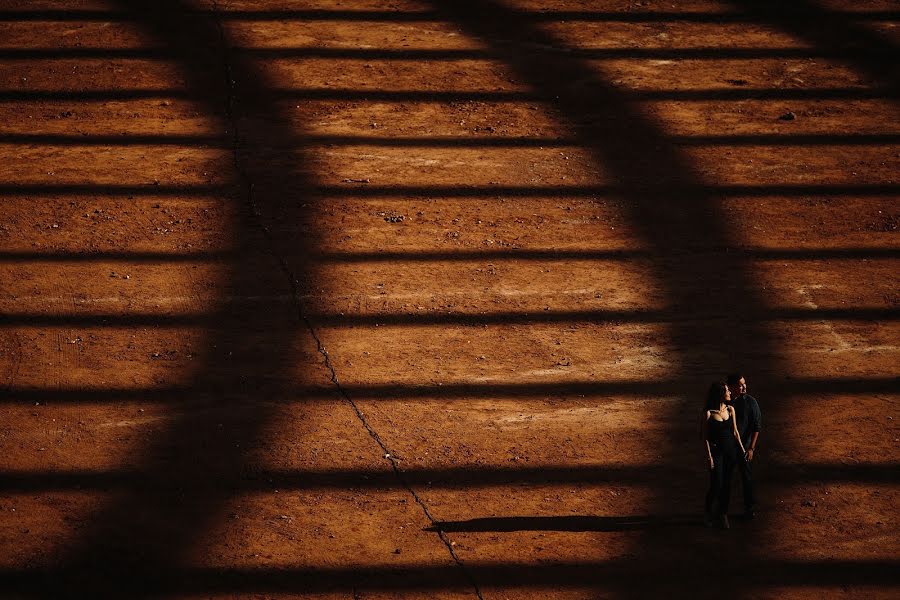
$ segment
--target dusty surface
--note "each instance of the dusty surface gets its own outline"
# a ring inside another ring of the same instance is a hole
[[[800,2],[791,10],[748,2],[265,2],[164,2],[1,2],[0,47],[0,597],[642,598],[657,594],[744,598],[897,597],[900,582],[898,347],[898,139],[897,5],[892,2]],[[698,519],[707,480],[695,420],[710,380],[742,368],[765,416],[758,458],[760,516],[726,531],[706,530]]]

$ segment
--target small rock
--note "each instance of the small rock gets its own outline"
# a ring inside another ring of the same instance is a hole
[[[810,500],[805,500],[801,502],[801,506],[808,507],[817,507],[817,502]]]
[[[393,552],[395,554],[399,554],[401,553],[401,549],[400,548],[396,548]]]
[[[792,111],[788,111],[788,112],[784,114],[779,117],[779,120],[786,121],[792,121],[796,119],[796,115]]]

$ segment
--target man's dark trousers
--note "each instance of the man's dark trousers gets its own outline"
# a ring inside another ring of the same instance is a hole
[[[756,505],[755,501],[752,477],[752,463],[745,458],[747,457],[741,457],[738,461],[738,470],[740,474],[744,503],[745,513],[749,514],[754,510]]]
[[[753,434],[761,430],[761,413],[757,400],[748,394],[744,394],[732,400],[736,414],[738,431],[745,449],[749,449],[749,445]],[[752,465],[745,457],[741,457],[737,466],[741,480],[746,514],[751,515],[756,506],[752,474]]]

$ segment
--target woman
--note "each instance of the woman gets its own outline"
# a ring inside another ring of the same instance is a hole
[[[726,529],[730,527],[727,516],[731,483],[731,473],[745,452],[737,428],[734,408],[730,403],[730,390],[724,382],[719,381],[712,384],[708,392],[706,405],[702,421],[702,435],[705,443],[710,473],[710,486],[706,496],[704,524],[711,526],[715,517],[720,527]]]

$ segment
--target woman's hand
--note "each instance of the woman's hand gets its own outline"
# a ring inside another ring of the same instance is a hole
[[[713,460],[712,456],[709,456],[708,458],[709,468],[710,470],[714,470],[715,466],[714,460]]]

